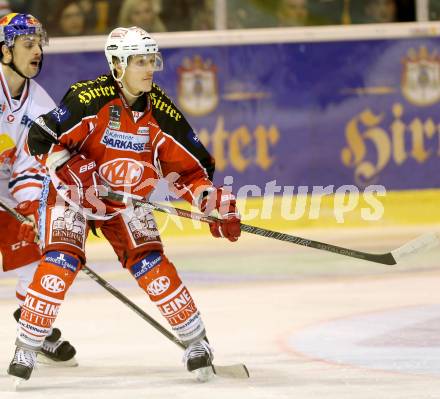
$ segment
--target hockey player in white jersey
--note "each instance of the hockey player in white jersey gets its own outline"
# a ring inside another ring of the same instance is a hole
[[[23,215],[37,221],[40,194],[46,174],[44,170],[36,160],[24,151],[24,143],[33,120],[43,113],[47,112],[55,107],[54,102],[42,87],[32,79],[38,75],[42,66],[43,54],[42,46],[47,44],[47,36],[40,22],[31,15],[12,13],[0,18],[0,55],[1,59],[0,74],[0,199]],[[0,249],[3,260],[3,271],[8,272],[15,272],[18,278],[16,293],[20,306],[24,300],[28,286],[32,279],[41,256],[39,248],[35,242],[36,234],[34,224],[21,224],[6,212],[0,210]],[[74,347],[67,341],[61,340],[61,331],[55,327],[45,341],[38,359],[43,362],[58,362],[65,365],[76,365]],[[20,307],[14,313],[15,320],[20,319]],[[23,358],[23,363],[36,360]]]

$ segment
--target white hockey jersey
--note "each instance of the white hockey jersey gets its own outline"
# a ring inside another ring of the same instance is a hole
[[[19,99],[12,99],[1,65],[0,68],[0,188],[0,197],[11,206],[26,200],[34,200],[39,199],[45,175],[45,170],[37,160],[24,151],[24,146],[29,129],[34,120],[39,116],[46,113],[55,108],[55,103],[43,88],[33,80],[27,80],[22,93]]]

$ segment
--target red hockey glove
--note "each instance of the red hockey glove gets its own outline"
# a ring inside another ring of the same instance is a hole
[[[221,187],[217,188],[213,187],[203,199],[200,206],[201,211],[206,215],[209,215],[212,211],[217,210],[221,219],[214,223],[210,224],[210,230],[212,235],[217,238],[223,237],[233,242],[237,241],[241,233],[240,224],[240,215],[236,207],[236,200],[234,195],[228,190]]]
[[[33,243],[38,241],[38,230],[37,232],[38,215],[39,201],[37,200],[32,201],[27,200],[18,204],[16,208],[15,208],[17,212],[31,220],[29,222],[25,222],[21,224],[18,234],[18,240]]]
[[[92,209],[92,211],[96,211],[96,205],[101,201],[98,199],[99,191],[98,185],[102,184],[101,180],[97,172],[96,162],[93,160],[85,158],[82,154],[75,155],[60,167],[56,169],[56,174],[65,185],[69,187],[70,191],[70,198],[76,203],[80,205],[84,208]]]

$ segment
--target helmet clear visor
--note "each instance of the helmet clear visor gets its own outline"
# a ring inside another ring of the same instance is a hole
[[[41,47],[47,45],[48,42],[46,37],[39,34],[28,34],[26,35],[19,35],[15,37],[15,39],[14,43],[15,45],[15,41],[19,40],[25,44],[25,46],[29,46],[38,45]]]
[[[36,30],[35,35],[38,35],[40,38],[41,42],[41,46],[45,46],[48,45],[49,42],[47,33],[45,29],[41,27],[37,27]]]
[[[5,42],[8,47],[13,46],[15,41],[17,37],[23,37],[27,40],[36,40],[35,38],[36,36],[40,38],[40,46],[44,46],[48,44],[48,36],[46,30],[40,26],[36,26],[31,28],[18,30],[18,29],[11,33],[5,33]]]
[[[136,68],[143,68],[150,67],[154,71],[159,71],[163,70],[163,62],[162,57],[160,52],[156,52],[158,53],[133,55],[129,56],[127,60],[127,64]]]

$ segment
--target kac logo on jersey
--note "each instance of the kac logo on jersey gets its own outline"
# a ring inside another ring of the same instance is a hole
[[[140,182],[145,167],[139,162],[128,158],[119,158],[107,162],[101,165],[99,169],[99,173],[102,179],[112,186],[121,186],[130,187],[135,185]]]
[[[158,296],[162,294],[167,291],[170,285],[170,280],[169,278],[165,276],[161,276],[152,281],[147,287],[147,293],[152,296]]]
[[[138,153],[143,152],[147,150],[147,144],[149,140],[149,136],[142,136],[129,133],[125,132],[121,132],[110,129],[106,129],[106,130],[100,142],[106,146],[106,147],[118,150],[129,151]]]
[[[41,284],[44,289],[52,293],[59,293],[64,291],[65,289],[65,282],[60,278],[58,276],[49,274],[50,275],[44,275],[41,280]]]

